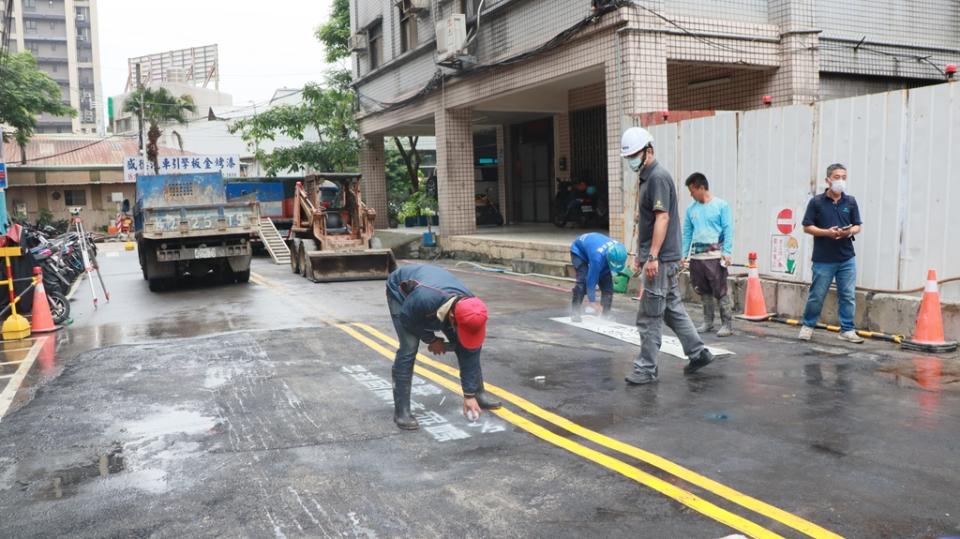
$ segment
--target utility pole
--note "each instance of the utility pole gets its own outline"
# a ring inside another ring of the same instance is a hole
[[[139,122],[139,147],[142,158],[144,162],[145,171],[148,166],[146,150],[144,139],[144,86],[141,77],[141,64],[137,62],[136,67],[137,86],[139,93],[140,102],[138,118]]]

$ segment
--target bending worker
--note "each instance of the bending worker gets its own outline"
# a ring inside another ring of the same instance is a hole
[[[576,271],[576,283],[572,291],[572,300],[571,321],[580,323],[583,298],[587,297],[590,306],[597,312],[608,316],[612,307],[613,293],[613,274],[622,271],[626,265],[627,253],[624,245],[600,233],[587,233],[578,237],[571,245],[571,261]],[[596,305],[595,289],[599,283],[601,291],[601,306]]]
[[[481,348],[485,337],[488,314],[485,304],[473,295],[466,286],[449,272],[437,266],[423,265],[409,265],[391,272],[386,285],[388,307],[398,337],[399,345],[392,370],[395,412],[394,421],[400,429],[414,430],[420,427],[411,413],[410,403],[411,387],[415,360],[421,340],[426,343],[431,354],[440,355],[451,349],[455,351],[459,366],[464,401],[463,408],[467,416],[480,416],[480,410],[497,409],[502,405],[484,392],[480,361]],[[447,340],[437,336],[435,332],[442,332]]]
[[[621,155],[628,163],[631,170],[638,174],[639,186],[638,255],[635,270],[643,269],[643,289],[636,323],[642,342],[639,356],[635,362],[633,372],[625,378],[627,383],[635,385],[657,383],[659,374],[657,361],[662,338],[662,326],[665,322],[676,334],[689,361],[684,370],[684,374],[691,374],[711,363],[715,359],[705,346],[683,305],[679,285],[681,254],[681,225],[678,215],[677,193],[671,174],[655,158],[652,135],[641,127],[631,127],[623,133],[621,145]]]

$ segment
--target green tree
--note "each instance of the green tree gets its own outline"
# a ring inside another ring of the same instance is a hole
[[[37,69],[35,59],[30,52],[14,54],[4,53],[0,58],[0,124],[6,124],[15,130],[13,135],[21,150],[22,161],[26,162],[26,145],[35,132],[38,116],[45,113],[54,116],[76,116],[76,110],[64,104],[59,85],[50,77]],[[5,142],[9,134],[4,131]]]
[[[159,173],[158,154],[158,141],[162,134],[160,124],[171,122],[187,124],[186,112],[196,112],[196,107],[191,96],[185,95],[178,97],[174,95],[165,88],[161,87],[156,89],[147,88],[139,89],[131,94],[124,104],[123,111],[129,113],[139,115],[142,107],[143,113],[143,120],[149,124],[147,135],[148,140],[146,148],[148,160],[153,163],[154,170]]]
[[[327,62],[334,63],[350,56],[349,44],[350,32],[349,0],[334,0],[330,16],[327,22],[319,26],[315,33],[315,37],[325,46]],[[388,164],[392,158],[400,157],[405,168],[407,176],[405,181],[400,181],[399,176],[391,174],[388,166],[388,191],[398,193],[405,190],[409,196],[420,191],[419,172],[421,156],[417,148],[418,137],[405,137],[402,143],[400,137],[392,137],[398,154],[393,156],[387,155]],[[392,185],[394,181],[398,182],[397,186]],[[351,95],[354,90],[350,89]]]
[[[240,133],[242,138],[251,147],[263,140],[274,140],[281,135],[301,142],[296,146],[276,148],[270,153],[260,150],[257,154],[257,159],[263,162],[269,177],[286,170],[348,171],[357,169],[361,143],[353,113],[353,93],[349,86],[350,74],[344,71],[336,71],[328,74],[325,86],[309,82],[303,89],[301,102],[296,105],[279,105],[251,117],[239,120],[230,126],[230,133]],[[315,136],[316,140],[306,140],[308,135]]]
[[[319,26],[315,32],[315,36],[326,48],[326,62],[334,63],[349,56],[350,52],[348,44],[350,36],[349,0],[334,0],[330,17],[327,22]]]

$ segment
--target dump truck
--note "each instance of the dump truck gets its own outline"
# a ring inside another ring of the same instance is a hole
[[[159,291],[185,275],[200,277],[214,276],[220,282],[246,283],[249,279],[252,252],[250,243],[259,226],[259,206],[255,200],[227,202],[223,177],[220,173],[205,174],[138,176],[136,187],[136,201],[134,213],[135,233],[143,276],[148,282],[151,291]]]
[[[397,266],[392,250],[380,248],[374,236],[375,210],[366,206],[361,199],[360,174],[340,173],[309,174],[295,186],[292,226],[288,243],[291,253],[291,270],[315,282],[326,282],[385,279]]]

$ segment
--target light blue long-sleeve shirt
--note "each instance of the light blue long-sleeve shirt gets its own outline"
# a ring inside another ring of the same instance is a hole
[[[732,215],[728,202],[715,197],[705,205],[694,200],[686,210],[682,235],[682,247],[683,257],[721,249],[723,256],[732,256],[734,229]]]

